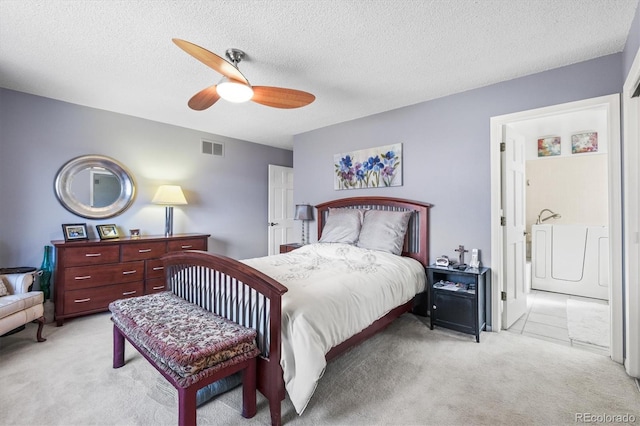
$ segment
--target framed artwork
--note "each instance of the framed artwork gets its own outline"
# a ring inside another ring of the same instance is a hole
[[[597,132],[586,132],[582,133],[574,134],[571,136],[572,150],[573,154],[577,153],[596,152],[598,151],[598,139]]]
[[[79,223],[75,224],[62,224],[63,233],[65,241],[73,241],[88,240],[88,236],[86,223]]]
[[[402,186],[402,143],[390,145],[338,154],[334,154],[334,189],[339,190],[382,187]]]
[[[108,239],[112,239],[119,238],[119,234],[116,225],[112,224],[105,225],[96,225],[97,232],[101,240]]]
[[[552,136],[538,139],[538,157],[556,156],[560,155],[561,151],[561,138],[556,136]]]

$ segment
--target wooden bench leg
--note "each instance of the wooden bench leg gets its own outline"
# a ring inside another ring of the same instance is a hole
[[[179,426],[196,426],[196,397],[197,389],[193,386],[189,388],[177,388],[178,392],[178,403],[179,407],[178,420]]]
[[[115,324],[113,327],[113,368],[119,368],[125,364],[124,360],[125,340],[124,336]]]
[[[243,400],[242,416],[245,418],[250,418],[254,417],[257,411],[256,402],[256,358],[250,359],[247,367],[242,372]]]

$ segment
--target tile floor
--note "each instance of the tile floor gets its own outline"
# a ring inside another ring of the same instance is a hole
[[[569,298],[588,301],[598,303],[607,304],[607,301],[536,290],[531,290],[527,298],[527,312],[507,331],[524,335],[574,347],[604,355],[609,357],[609,349],[594,345],[574,341],[569,338],[567,324],[567,314],[566,303]]]

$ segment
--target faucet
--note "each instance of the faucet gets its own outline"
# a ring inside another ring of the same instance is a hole
[[[561,215],[556,213],[549,209],[543,209],[539,214],[537,219],[536,224],[540,224],[545,221],[551,219],[557,219],[561,218]],[[550,215],[542,219],[541,217],[544,212],[548,212],[551,214]]]

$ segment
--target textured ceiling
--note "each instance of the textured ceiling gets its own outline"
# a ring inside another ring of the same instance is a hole
[[[639,0],[300,0],[120,1],[0,0],[0,86],[15,90],[268,145],[292,148],[293,135],[341,122],[621,51],[624,45]],[[222,56],[229,46],[244,50],[248,55],[239,67],[252,84],[292,88],[314,93],[318,99],[308,107],[292,110],[275,109],[252,103],[232,104],[222,100],[203,112],[190,111],[186,103],[193,94],[218,81],[220,76],[170,42],[173,37],[188,40]]]

